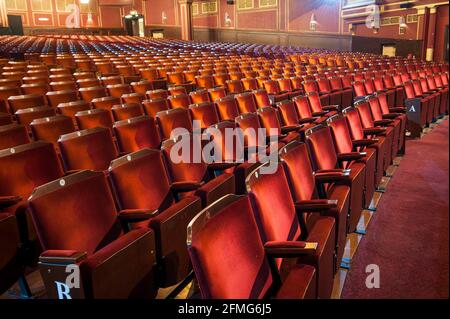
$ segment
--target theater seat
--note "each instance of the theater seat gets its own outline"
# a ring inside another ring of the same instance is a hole
[[[364,198],[364,208],[369,208],[377,186],[376,182],[377,170],[383,171],[383,167],[378,167],[377,164],[380,164],[377,159],[376,149],[365,147],[373,144],[377,141],[370,140],[354,141],[352,140],[350,130],[347,121],[343,115],[339,114],[328,119],[327,123],[331,130],[335,147],[338,154],[349,154],[353,152],[363,154],[363,157],[356,159],[356,162],[361,162],[365,164],[365,175]],[[342,166],[345,170],[350,167],[354,161],[342,162]]]
[[[115,122],[113,126],[120,152],[127,153],[134,152],[145,148],[156,149],[160,149],[161,139],[154,118],[145,116],[136,117]]]
[[[317,92],[311,92],[307,94],[307,96],[312,113],[313,116],[331,116],[337,113],[339,109],[340,105],[329,105],[323,106],[319,95]]]
[[[115,121],[119,121],[144,115],[144,111],[142,106],[141,103],[124,103],[126,104],[122,104],[114,105],[112,108],[112,113]]]
[[[100,109],[93,109],[91,110],[76,112],[75,117],[77,123],[77,127],[81,130],[98,127],[104,127],[112,130],[113,122],[112,114],[110,110]]]
[[[239,111],[241,114],[246,113],[256,113],[257,107],[257,105],[253,94],[251,93],[245,93],[241,94],[235,95],[235,99],[236,99],[238,105]]]
[[[10,148],[18,145],[30,143],[30,138],[26,126],[13,123],[12,124],[4,125],[0,126],[0,150]]]
[[[228,195],[199,213],[189,224],[188,229],[187,243],[190,257],[199,286],[202,298],[207,299],[260,299],[265,298],[310,299],[316,297],[316,272],[314,267],[306,265],[296,265],[291,270],[281,281],[280,273],[270,266],[277,257],[296,258],[301,255],[310,253],[304,245],[290,246],[285,242],[272,243],[266,248],[261,240],[250,202],[247,196]],[[285,247],[291,247],[289,255],[280,253]],[[230,245],[230,238],[244,244]]]
[[[26,95],[12,96],[8,98],[8,102],[10,107],[10,111],[13,113],[17,112],[18,110],[37,107],[46,106],[47,104],[44,96],[35,94],[30,94]]]
[[[297,214],[303,208],[295,205],[283,167],[277,163],[267,163],[253,172],[246,180],[248,193],[253,205],[257,222],[261,227],[261,236],[266,246],[273,242],[287,242],[294,246],[304,241],[317,243],[317,247],[309,253],[297,259],[297,263],[310,265],[315,267],[317,272],[317,298],[330,298],[332,290],[335,267],[334,261],[335,241],[335,219],[330,217],[319,217],[310,231],[302,227]],[[277,267],[283,274],[289,267],[285,259],[280,258],[276,262]],[[268,169],[268,165],[275,165],[274,171],[264,173],[264,169]]]
[[[145,298],[156,297],[155,268],[156,263],[154,233],[148,229],[137,229],[126,232],[120,224],[129,220],[129,216],[120,214],[116,211],[113,195],[103,172],[83,171],[56,180],[35,189],[29,200],[29,206],[40,241],[44,251],[40,256],[39,266],[48,297],[54,299],[64,299]],[[70,287],[65,284],[67,276],[66,269],[68,264],[78,265],[80,271],[80,288]]]
[[[110,129],[102,127],[96,127],[89,129],[78,131],[60,136],[58,143],[61,153],[65,171],[77,171],[85,169],[100,170],[105,170],[109,167],[109,163],[118,156],[118,151],[113,141]]]
[[[47,92],[46,97],[48,101],[48,103],[51,107],[56,108],[59,104],[73,102],[78,100],[78,95],[77,91],[72,91],[68,90],[70,91],[51,91]]]
[[[348,167],[349,171],[344,170],[343,163],[348,161],[361,159],[363,155],[358,153],[347,156],[338,155],[335,148],[331,132],[329,127],[321,126],[317,126],[306,131],[306,140],[312,159],[314,169],[322,173],[333,172],[339,172],[346,177],[343,183],[351,188],[350,201],[350,213],[348,217],[348,232],[354,232],[359,221],[363,209],[364,203],[365,171],[365,165],[362,163],[354,162]]]
[[[279,152],[280,159],[290,182],[291,192],[294,202],[300,205],[302,202],[307,208],[302,212],[301,216],[308,232],[312,230],[315,223],[320,216],[330,216],[335,219],[336,231],[336,249],[335,271],[339,268],[343,256],[346,243],[347,225],[347,217],[349,212],[350,198],[350,188],[339,183],[340,173],[332,174],[328,175],[324,174],[316,174],[313,170],[308,150],[306,144],[298,142],[292,142],[282,148]],[[326,192],[325,188],[325,184],[330,181],[332,184]]]
[[[193,104],[189,106],[189,109],[192,120],[197,122],[199,128],[204,129],[219,122],[219,117],[216,109],[213,103],[209,102],[204,102],[199,104]]]
[[[154,118],[158,112],[168,110],[170,107],[168,100],[164,98],[158,98],[154,99],[144,100],[142,103],[145,112],[149,117],[153,117]]]
[[[188,110],[183,108],[179,108],[158,112],[156,116],[157,123],[161,133],[161,136],[163,140],[177,136],[178,134],[182,134],[188,132],[192,132],[193,129],[192,125],[192,121]]]
[[[239,111],[238,106],[236,100],[231,96],[230,96],[218,99],[215,103],[219,116],[222,121],[234,121],[235,118],[239,115]]]
[[[179,192],[183,197],[190,194],[201,198],[202,203],[202,207],[206,207],[227,194],[235,193],[235,179],[233,174],[224,173],[216,177],[213,170],[209,168],[207,163],[201,154],[194,154],[194,151],[202,151],[202,142],[199,135],[185,134],[173,139],[167,140],[163,143],[161,148],[167,165],[169,176],[173,188]],[[188,155],[183,154],[183,157],[173,151],[178,149],[178,145],[189,146],[191,150]],[[172,157],[177,155],[177,159]],[[200,155],[200,159],[196,156]]]
[[[34,188],[54,180],[63,176],[63,171],[58,157],[52,143],[40,141],[31,143],[24,144],[0,151],[0,186],[0,197],[3,201],[1,211],[13,214],[16,218],[19,229],[21,248],[22,263],[33,266],[35,263],[40,250],[35,231],[28,212],[27,204],[27,200]]]
[[[115,192],[121,215],[127,216],[132,229],[141,228],[146,229],[150,228],[154,231],[156,246],[156,259],[158,267],[157,280],[159,287],[165,287],[175,285],[187,277],[191,269],[185,242],[187,226],[189,222],[201,209],[201,202],[199,198],[190,196],[184,198],[176,202],[174,196],[175,189],[171,186],[164,166],[162,154],[159,150],[144,149],[137,152],[129,154],[112,162],[109,171],[110,180]]]
[[[57,143],[58,139],[61,135],[67,134],[75,131],[75,127],[71,118],[63,115],[55,115],[57,116],[46,117],[33,120],[30,124],[32,134],[35,140],[42,140],[47,141],[53,143],[56,148],[58,147]]]
[[[357,109],[361,123],[363,129],[369,132],[373,131],[375,135],[381,135],[385,137],[386,149],[386,154],[384,162],[385,172],[391,164],[395,155],[393,153],[395,140],[394,139],[394,131],[393,127],[389,127],[390,121],[387,122],[383,121],[375,122],[372,115],[369,103],[366,101],[362,101],[355,104],[355,108]],[[382,133],[379,132],[382,131]]]

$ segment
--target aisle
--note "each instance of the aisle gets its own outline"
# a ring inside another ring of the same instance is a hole
[[[371,220],[367,234],[361,241],[347,277],[341,298],[448,298],[449,270],[449,162],[449,124],[447,119],[419,140],[407,141],[407,151],[379,204],[376,212]],[[380,289],[368,289],[365,284],[367,276],[366,266],[370,264],[377,264],[380,270]]]

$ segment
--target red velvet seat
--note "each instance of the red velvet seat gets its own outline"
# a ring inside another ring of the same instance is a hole
[[[330,298],[333,286],[333,280],[335,268],[334,260],[335,242],[335,219],[330,217],[320,217],[309,231],[302,227],[297,214],[302,212],[302,205],[295,205],[283,167],[279,164],[270,164],[276,165],[274,173],[264,173],[264,168],[268,167],[267,163],[253,172],[247,179],[247,187],[255,212],[256,219],[261,228],[261,237],[266,245],[272,242],[289,242],[293,245],[298,242],[306,241],[317,243],[310,253],[298,258],[297,262],[301,264],[308,264],[315,267],[317,272],[317,298]],[[283,274],[290,265],[285,259],[279,258],[276,262],[277,267]]]
[[[63,171],[59,160],[52,143],[40,141],[24,144],[0,151],[0,186],[0,196],[2,203],[2,212],[7,212],[15,215],[18,223],[21,245],[20,251],[23,253],[22,260],[26,265],[34,265],[40,250],[35,231],[28,212],[27,205],[27,200],[34,188],[54,180],[63,176]]]
[[[400,154],[405,154],[406,149],[406,129],[408,125],[408,118],[406,112],[406,108],[404,107],[389,108],[387,99],[387,95],[383,93],[379,93],[377,96],[381,110],[383,118],[396,120],[400,121],[399,142],[398,150]]]
[[[281,142],[286,143],[295,140],[300,139],[301,135],[299,133],[304,129],[300,124],[286,126],[282,126],[280,122],[278,112],[276,108],[270,107],[265,107],[258,110],[257,113],[261,124],[266,130],[266,136],[271,137],[278,137]]]
[[[81,130],[98,127],[104,127],[112,130],[113,120],[111,111],[103,109],[93,109],[91,110],[76,112],[75,117],[77,123],[77,127]]]
[[[272,96],[273,102],[276,103],[290,98],[290,95],[288,91],[282,91],[279,86],[278,82],[273,80],[268,80],[263,83],[264,87],[264,88],[267,92],[267,94]],[[272,102],[270,105],[265,105],[259,107],[270,106]]]
[[[259,299],[273,297],[295,299],[293,298],[304,299],[316,298],[316,272],[314,267],[305,265],[294,266],[284,278],[285,283],[281,284],[281,276],[270,264],[275,262],[275,258],[288,256],[277,253],[277,248],[281,250],[290,243],[274,243],[266,250],[261,240],[250,202],[247,196],[228,195],[201,212],[189,223],[187,242],[190,257],[200,289],[202,298],[209,299]],[[291,248],[291,257],[296,257],[307,252],[304,245],[300,244]],[[243,244],[230,246],[230,237]]]
[[[230,96],[229,97],[225,97],[217,100],[215,102],[218,113],[219,116],[222,121],[234,121],[235,118],[239,115],[239,111],[237,103],[234,97]]]
[[[144,100],[142,103],[145,112],[149,117],[153,117],[154,118],[158,112],[168,110],[170,107],[169,103],[167,99],[160,98],[156,99]]]
[[[299,86],[294,87],[293,85],[293,81],[296,81],[289,78],[281,78],[277,80],[277,81],[281,92],[288,92],[289,96],[289,99],[291,99],[298,95],[302,94],[302,89],[301,85]]]
[[[37,83],[33,84],[25,84],[21,85],[21,89],[23,93],[27,95],[30,94],[35,94],[45,96],[49,89],[48,85],[43,83]],[[77,89],[75,85],[75,90]],[[54,90],[57,90],[55,89],[51,88]]]
[[[158,126],[160,130],[162,139],[164,140],[178,135],[184,133],[193,131],[192,121],[188,110],[183,108],[177,108],[164,111],[158,112],[155,117],[157,121]]]
[[[101,172],[84,171],[56,180],[35,189],[29,201],[29,205],[40,241],[44,251],[40,257],[40,268],[49,298],[69,298],[75,299],[84,298],[150,298],[156,296],[155,273],[155,248],[154,233],[148,229],[138,229],[125,232],[121,226],[121,222],[125,222],[130,218],[128,214],[119,215],[115,207],[114,199],[105,175]],[[68,264],[76,264],[80,270],[80,288],[60,287],[65,282],[67,275],[65,269]]]
[[[52,142],[57,149],[57,144],[58,138],[62,135],[70,133],[75,131],[75,127],[72,118],[62,115],[55,115],[57,116],[46,117],[33,120],[30,124],[32,134],[35,140],[42,140]]]
[[[427,79],[424,77],[420,77],[419,80],[422,91],[424,95],[432,96],[435,100],[434,107],[433,109],[429,109],[429,114],[428,116],[430,120],[431,118],[431,122],[435,122],[437,120],[441,106],[441,101],[444,96],[442,96],[442,93],[435,87],[433,90],[429,85]]]
[[[96,127],[89,129],[83,130],[63,135],[59,138],[58,143],[61,153],[65,171],[69,171],[89,169],[96,170],[105,170],[109,167],[109,163],[118,156],[118,152],[116,146],[113,141],[110,129],[102,127]]]
[[[181,86],[169,86],[168,88],[169,96],[186,95],[188,95],[188,92],[185,87]]]
[[[145,80],[140,80],[142,81],[134,82],[130,83],[130,84],[132,88],[133,92],[138,93],[145,95],[147,91],[153,90],[154,88],[154,87],[151,81]]]
[[[391,90],[395,90],[395,102],[394,107],[403,107],[404,105],[405,95],[405,91],[403,87],[403,85],[396,85],[391,75],[387,74],[383,76],[383,81],[386,88],[387,89]]]
[[[208,89],[208,93],[210,97],[210,100],[213,102],[217,101],[219,99],[223,98],[227,96],[226,90],[223,88],[211,88],[213,89]]]
[[[86,79],[80,79],[76,82],[79,88],[98,87],[102,85],[101,81],[99,79],[95,78],[88,78]]]
[[[102,97],[93,99],[91,102],[93,106],[94,109],[102,109],[110,111],[114,105],[120,104],[121,103],[121,99],[117,97],[109,96],[105,96],[107,97]]]
[[[245,91],[250,91],[257,90],[258,88],[258,84],[257,80],[253,77],[247,77],[242,79],[241,80],[241,81],[243,85]]]
[[[362,155],[364,156],[354,161],[343,162],[341,166],[345,169],[349,168],[353,162],[361,162],[365,164],[365,175],[364,198],[364,208],[369,209],[375,191],[378,186],[376,177],[383,174],[383,162],[377,162],[377,156],[376,149],[366,147],[376,143],[376,141],[370,140],[361,140],[357,141],[352,139],[349,127],[347,121],[343,115],[339,114],[329,118],[327,123],[331,130],[335,147],[338,156],[342,156],[342,154],[351,154],[352,152],[364,154]]]
[[[10,112],[13,113],[17,112],[19,110],[23,109],[39,107],[48,105],[47,104],[47,103],[44,96],[35,94],[27,94],[29,95],[24,95],[12,96],[8,98],[8,102],[10,107]]]
[[[0,150],[9,148],[23,144],[26,144],[30,142],[29,134],[27,128],[23,125],[13,123],[9,124],[0,126]]]
[[[351,88],[344,88],[341,77],[339,76],[334,76],[336,77],[332,77],[329,79],[331,88],[333,92],[340,92],[341,94],[341,104],[342,108],[345,108],[352,105],[353,103],[353,92]]]
[[[144,115],[144,111],[142,105],[137,103],[124,103],[126,104],[122,104],[114,105],[112,108],[112,113],[115,121],[119,121]]]
[[[389,126],[393,128],[393,133],[392,156],[395,157],[399,153],[400,145],[403,146],[405,136],[404,135],[405,131],[402,131],[402,124],[401,120],[396,118],[392,118],[386,115],[383,115],[378,97],[374,96],[367,99],[370,109],[374,123],[377,125]]]
[[[359,113],[354,107],[350,107],[342,111],[344,115],[345,115],[351,135],[352,139],[357,141],[367,139],[373,140],[375,143],[366,147],[376,149],[377,163],[376,175],[375,180],[375,185],[379,185],[381,181],[385,171],[389,165],[390,153],[390,148],[388,146],[387,141],[383,135],[386,131],[383,129],[364,129],[362,125]]]
[[[136,117],[119,121],[114,123],[114,131],[120,151],[124,153],[134,152],[144,148],[159,149],[161,143],[161,139],[154,118],[145,116]]]
[[[134,93],[124,94],[121,97],[121,102],[126,104],[129,103],[136,103],[140,104],[145,99],[145,95],[140,93],[136,93],[132,92]]]
[[[48,117],[55,116],[57,111],[53,108],[46,106],[41,106],[39,107],[34,107],[30,108],[20,109],[16,112],[15,111],[15,116],[17,119],[18,123],[26,126],[29,132],[31,132],[31,130],[30,125],[33,120]]]
[[[357,160],[364,157],[358,153],[353,156],[339,156],[336,151],[330,128],[321,126],[317,126],[306,131],[306,139],[310,152],[315,170],[323,172],[342,172],[343,175],[347,175],[343,183],[351,188],[350,203],[350,212],[348,220],[348,232],[354,232],[359,221],[364,205],[365,170],[365,165],[362,163],[352,162],[348,168],[350,171],[345,172],[343,164],[351,160]]]
[[[167,99],[169,95],[169,93],[167,90],[159,89],[157,90],[155,90],[147,91],[146,94],[149,99]]]
[[[239,111],[241,114],[244,113],[256,113],[257,107],[257,105],[253,94],[251,93],[245,93],[241,94],[235,95],[235,98],[238,104]]]
[[[303,125],[303,128],[308,128],[314,124],[315,120],[314,118],[308,118],[300,119],[297,113],[296,107],[294,101],[285,100],[277,104],[277,109],[281,119],[284,126],[290,126],[294,127],[296,126]],[[299,101],[299,99],[296,100]]]
[[[391,164],[394,156],[393,152],[394,146],[394,129],[391,127],[389,127],[389,123],[385,121],[375,122],[372,115],[369,103],[366,101],[361,101],[355,105],[359,115],[360,122],[364,130],[368,131],[372,131],[376,132],[372,135],[381,135],[385,137],[385,149],[386,153],[384,163],[384,168],[385,172]]]
[[[182,94],[181,95],[169,96],[168,101],[169,99],[169,103],[172,109],[181,108],[188,109],[191,102],[188,94]]]
[[[208,102],[212,102],[209,95],[207,90],[198,90],[196,91],[190,92],[190,97],[193,104],[196,104]]]
[[[88,102],[93,102],[91,101],[97,98],[105,97],[107,96],[107,92],[105,88],[101,86],[96,87],[80,88],[79,91],[80,95],[82,99]],[[116,96],[114,97],[119,97],[120,99],[120,96]]]
[[[387,98],[387,102],[389,107],[392,108],[396,106],[397,88],[388,88],[386,87],[382,76],[378,76],[373,79],[373,83],[375,88],[375,91],[380,94],[385,94]]]
[[[49,105],[54,108],[58,106],[59,104],[64,103],[73,102],[78,100],[78,93],[75,91],[51,91],[46,93],[46,95],[48,102]]]
[[[327,117],[323,117],[318,115],[319,114],[314,115],[309,102],[308,98],[305,96],[298,96],[293,99],[294,103],[300,120],[301,121],[305,123],[320,123],[326,121]]]
[[[350,189],[348,186],[339,184],[339,179],[340,173],[330,174],[316,174],[313,170],[308,150],[306,144],[298,142],[291,142],[279,151],[279,155],[285,169],[287,177],[290,182],[292,196],[295,203],[303,203],[309,206],[302,214],[307,231],[311,231],[317,219],[324,215],[333,217],[335,219],[336,231],[336,252],[335,269],[337,270],[341,263],[346,243],[347,225],[347,217],[349,212],[350,198]],[[334,184],[325,191],[325,183],[332,181]]]
[[[342,100],[342,96],[343,94],[339,91],[332,90],[330,80],[327,78],[317,79],[317,83],[319,90],[319,94],[324,95],[329,95],[329,103],[326,105],[339,105],[339,108],[343,106]]]
[[[248,149],[254,145],[245,144],[245,128],[240,128],[244,130],[243,137],[240,133],[230,135],[226,131],[236,132],[237,124],[228,121],[224,121],[212,126],[206,130],[206,134],[210,134],[214,152],[211,159],[208,163],[211,169],[217,172],[234,174],[235,178],[235,189],[237,194],[245,194],[245,179],[252,171],[258,167],[259,163],[257,157],[259,149]],[[258,130],[252,134],[254,140],[252,142],[256,144],[258,140]],[[232,143],[226,139],[232,137]],[[257,114],[250,114],[255,116]]]
[[[215,86],[214,77],[210,75],[206,75],[202,76],[200,75],[195,77],[196,85],[198,89],[210,89],[215,88]]]
[[[215,177],[213,170],[209,169],[208,165],[202,155],[196,159],[195,150],[201,150],[202,142],[199,135],[185,134],[173,139],[167,140],[163,143],[161,149],[164,155],[165,160],[167,164],[168,173],[172,184],[173,189],[178,191],[182,197],[192,194],[201,198],[202,203],[202,207],[206,207],[227,194],[235,193],[235,180],[234,175],[225,173]],[[180,156],[180,154],[174,154],[174,148],[179,143],[185,143],[191,147],[191,151],[188,158],[172,158],[172,156]]]
[[[63,115],[71,117],[74,121],[75,124],[75,114],[80,111],[85,111],[91,109],[91,105],[90,103],[83,100],[79,100],[77,101],[62,103],[58,104],[57,108],[59,112]]]
[[[187,92],[189,92],[193,91],[195,86],[192,82],[187,80],[183,72],[168,72],[167,75],[167,80],[169,87],[170,85],[181,86],[185,88]]]
[[[227,82],[226,80],[226,85],[227,89],[230,94],[240,94],[244,92],[245,90],[241,80],[228,80]]]
[[[319,93],[319,87],[316,81],[314,80],[305,80],[305,82],[303,82],[303,88],[306,95],[309,95],[309,93],[316,93],[320,100],[320,103],[324,105],[330,105],[330,95],[325,93],[323,94]]]
[[[199,125],[199,128],[204,129],[219,122],[219,117],[216,109],[214,103],[208,102],[203,103],[190,105],[189,109],[192,121],[197,121]]]
[[[313,116],[331,116],[335,114],[336,114],[339,109],[339,105],[323,105],[320,98],[319,94],[316,92],[311,92],[307,94],[307,96],[312,113]]]
[[[176,284],[185,278],[189,273],[191,268],[185,242],[187,226],[189,222],[201,209],[200,198],[188,196],[176,203],[173,193],[174,189],[170,184],[163,161],[163,156],[159,150],[144,149],[137,152],[129,154],[112,162],[109,171],[110,180],[117,198],[118,205],[121,211],[121,215],[128,215],[133,228],[151,228],[155,233],[157,270],[157,282],[160,287],[167,287]]]

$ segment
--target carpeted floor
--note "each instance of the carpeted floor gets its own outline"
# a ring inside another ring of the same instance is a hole
[[[342,294],[341,298],[449,298],[449,139],[449,120],[443,122],[420,140],[407,141],[407,153],[389,184],[387,191],[383,196],[368,228],[367,234],[362,240],[352,263]],[[380,288],[368,289],[365,283],[367,277],[366,268],[368,264],[377,264],[380,270]]]

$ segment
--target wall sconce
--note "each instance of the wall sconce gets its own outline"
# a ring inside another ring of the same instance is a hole
[[[406,33],[407,23],[406,25],[405,18],[403,17],[404,16],[400,17],[399,28],[399,34],[402,35]]]
[[[86,4],[84,5],[89,4],[89,1],[91,0],[80,0],[80,4]]]
[[[316,31],[318,22],[316,21],[314,13],[313,13],[310,20],[310,31]]]
[[[94,24],[93,20],[92,13],[88,13],[87,18],[86,25],[88,26],[92,26]]]
[[[167,24],[167,16],[165,11],[163,11],[162,14],[162,24]]]
[[[232,21],[229,14],[228,13],[227,11],[225,14],[225,25],[226,27],[230,27],[232,22]]]
[[[374,19],[371,23],[371,28],[373,29],[373,33],[376,34],[378,34],[379,30],[379,25],[377,25],[377,24]]]

